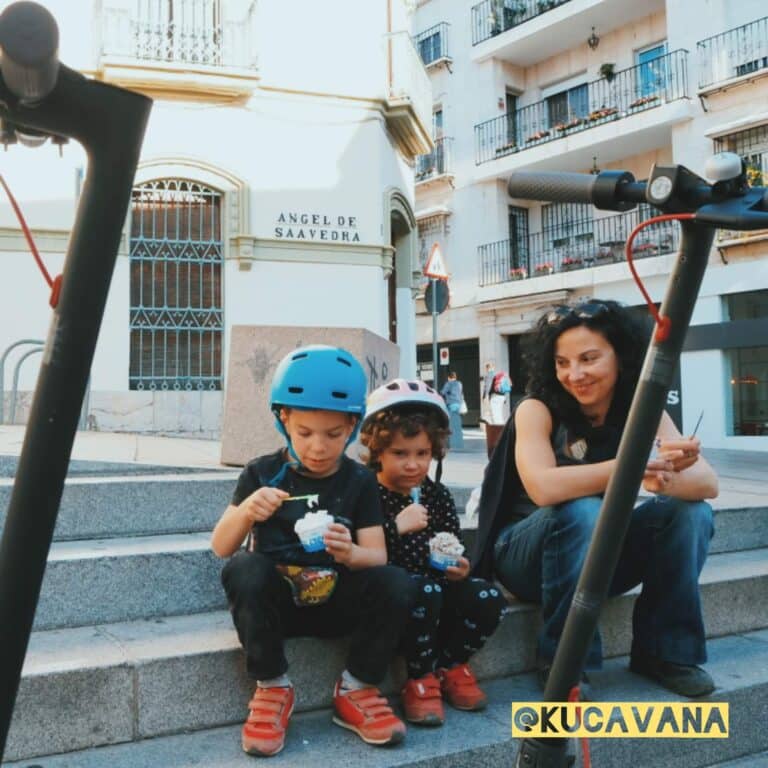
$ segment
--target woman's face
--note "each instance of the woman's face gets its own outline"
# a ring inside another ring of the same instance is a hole
[[[432,456],[432,447],[428,434],[422,430],[413,437],[405,437],[399,430],[395,433],[389,446],[381,452],[378,458],[381,468],[378,474],[378,481],[387,488],[405,495],[409,494],[411,489],[420,485],[428,473]]]
[[[565,330],[557,339],[555,345],[554,363],[557,378],[562,387],[577,400],[583,412],[599,424],[603,422],[611,403],[619,372],[619,364],[614,348],[602,334],[581,325]]]

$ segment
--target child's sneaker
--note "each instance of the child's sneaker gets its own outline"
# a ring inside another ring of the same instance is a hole
[[[397,744],[404,739],[406,731],[405,724],[397,718],[386,700],[375,686],[341,693],[341,681],[337,681],[334,691],[334,708],[336,713],[333,718],[333,723],[354,731],[367,743],[377,745]]]
[[[294,707],[295,697],[293,686],[264,688],[257,687],[249,703],[249,715],[242,729],[242,746],[244,751],[251,755],[271,756],[281,751],[284,746],[287,726]]]
[[[402,691],[402,701],[406,720],[410,722],[424,725],[441,726],[445,720],[441,694],[440,682],[434,672],[417,679],[408,679]]]
[[[487,703],[487,698],[478,686],[476,679],[468,664],[462,664],[451,668],[443,668],[438,671],[443,693],[450,704],[457,709],[470,711],[483,709]]]

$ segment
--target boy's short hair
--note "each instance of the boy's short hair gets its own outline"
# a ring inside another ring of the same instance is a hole
[[[369,450],[360,457],[368,467],[375,470],[381,470],[379,455],[391,445],[396,434],[400,433],[406,437],[414,437],[424,430],[431,444],[433,458],[437,460],[443,459],[446,453],[449,430],[443,424],[441,416],[435,409],[412,404],[388,408],[377,412],[368,419],[361,430],[360,437],[362,444]]]

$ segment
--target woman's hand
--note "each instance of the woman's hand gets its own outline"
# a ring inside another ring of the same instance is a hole
[[[395,521],[398,533],[402,535],[423,530],[427,527],[429,520],[428,511],[422,504],[411,504],[403,509],[396,517]]]
[[[349,565],[354,545],[351,532],[347,527],[340,523],[335,522],[330,524],[323,538],[326,550],[333,558],[337,563]]]
[[[289,493],[279,488],[267,487],[261,487],[249,496],[239,505],[239,509],[251,524],[264,522],[272,516],[282,504],[285,498],[289,497]]]
[[[449,581],[459,581],[464,579],[468,576],[470,569],[470,563],[468,559],[464,557],[459,557],[457,566],[448,566],[445,571],[446,577]]]
[[[692,466],[697,462],[700,454],[700,441],[696,438],[677,438],[667,439],[657,438],[655,444],[657,457],[672,462],[672,468],[674,472],[680,472]]]

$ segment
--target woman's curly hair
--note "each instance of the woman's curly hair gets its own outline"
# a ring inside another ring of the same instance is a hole
[[[564,421],[577,428],[588,428],[588,422],[575,398],[565,391],[557,378],[555,366],[555,347],[557,339],[565,331],[578,326],[584,326],[602,335],[612,346],[618,359],[619,373],[606,423],[623,427],[639,376],[649,338],[648,326],[635,317],[629,309],[617,302],[609,300],[589,300],[573,306],[562,305],[542,316],[534,327],[531,351],[526,357],[529,373],[527,388],[528,394],[542,401]]]
[[[369,468],[378,471],[382,468],[379,459],[382,452],[388,448],[398,433],[408,438],[414,437],[424,430],[431,444],[432,457],[437,460],[444,458],[446,452],[449,430],[443,426],[443,420],[436,410],[416,404],[405,404],[383,409],[364,421],[360,436],[361,443],[369,450],[360,457]]]

